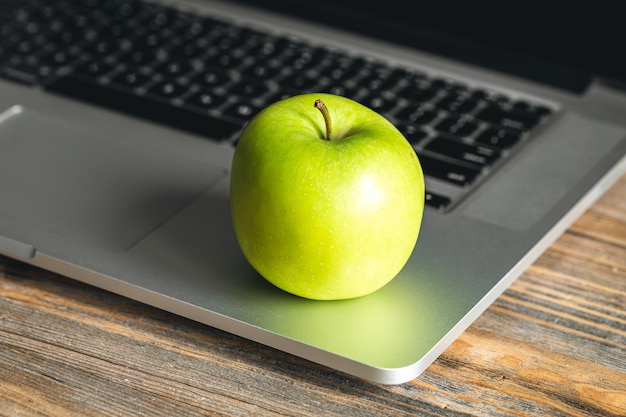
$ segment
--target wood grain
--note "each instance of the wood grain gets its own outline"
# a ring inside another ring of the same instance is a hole
[[[409,415],[582,416],[626,416],[626,180],[625,176],[544,253],[512,286],[417,379],[395,387],[372,384],[246,340],[133,301],[6,258],[0,258],[0,414],[10,416],[105,416],[284,415],[321,416]]]

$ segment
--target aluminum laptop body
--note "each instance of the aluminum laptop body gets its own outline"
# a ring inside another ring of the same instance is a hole
[[[387,27],[384,18],[371,20],[374,11],[349,12],[350,3],[312,2],[335,10],[328,13],[302,6],[298,17],[248,4],[201,1],[168,2],[167,6],[227,19],[262,30],[303,38],[316,44],[342,49],[406,67],[533,100],[550,108],[554,113],[509,161],[448,210],[426,209],[418,242],[409,263],[393,281],[370,296],[340,301],[312,301],[287,294],[262,279],[246,262],[236,242],[231,224],[228,195],[230,161],[235,147],[172,127],[167,127],[10,80],[0,78],[0,254],[35,265],[368,380],[388,384],[406,383],[420,374],[573,222],[626,170],[626,95],[616,75],[607,71],[604,78],[578,84],[558,70],[552,72],[556,85],[545,83],[538,57],[529,77],[506,74],[506,64],[521,70],[507,54],[486,54],[500,68],[486,68],[468,46],[444,48],[454,54],[440,57],[433,49],[415,49],[438,32],[434,26],[419,32],[424,37],[405,38],[403,44],[373,37],[380,32],[400,38],[411,32],[408,21],[396,24],[397,33]],[[370,37],[360,36],[358,21],[362,17],[372,22]],[[452,188],[428,178],[427,183],[444,191]],[[386,8],[402,7],[400,2],[385,2]],[[312,19],[320,15],[331,20],[323,24]],[[475,62],[461,63],[462,56]]]

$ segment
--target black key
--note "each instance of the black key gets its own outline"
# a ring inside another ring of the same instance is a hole
[[[303,53],[286,57],[281,59],[283,68],[289,68],[293,72],[304,72],[318,65],[317,61],[313,60],[312,55],[306,53],[304,50]]]
[[[310,78],[303,74],[295,73],[289,75],[281,80],[280,81],[280,86],[296,90],[300,92],[308,91],[317,89],[319,86],[319,80],[314,78]]]
[[[493,91],[482,89],[476,89],[471,94],[474,99],[487,101],[487,102],[495,104],[506,105],[510,103],[510,99],[506,96],[500,93]]]
[[[75,72],[82,74],[89,77],[97,77],[102,76],[109,73],[113,71],[115,67],[103,61],[92,61],[84,64],[76,68]]]
[[[443,210],[450,204],[451,200],[450,198],[430,192],[427,190],[425,194],[425,203],[426,205],[439,210]]]
[[[117,52],[115,42],[109,39],[101,39],[103,40],[98,40],[85,46],[83,49],[86,52],[94,55],[103,57],[110,54]]]
[[[367,75],[359,81],[369,91],[383,91],[392,89],[399,83],[399,78],[391,76],[391,73],[380,72],[378,71],[373,71]]]
[[[32,40],[28,39],[24,39],[7,48],[8,52],[14,55],[19,56],[26,57],[33,56],[37,51],[39,47]]]
[[[376,111],[376,112],[383,113],[387,112],[396,106],[396,101],[388,99],[381,95],[371,95],[373,96],[364,97],[361,101],[364,105]]]
[[[436,106],[442,109],[452,113],[469,113],[477,107],[478,102],[470,97],[455,95],[457,94],[451,94],[438,102]]]
[[[279,65],[272,65],[265,63],[256,63],[241,70],[242,75],[247,77],[251,77],[256,79],[267,80],[272,79],[282,72],[282,67]]]
[[[229,88],[229,92],[230,92],[239,96],[249,98],[253,98],[261,96],[265,94],[270,91],[269,87],[265,84],[259,82],[244,80],[239,81]]]
[[[175,20],[179,17],[176,14],[174,10],[164,8],[162,9],[158,9],[145,23],[150,29],[157,30],[161,30],[168,27],[172,27],[179,23]]]
[[[174,60],[188,60],[199,57],[204,51],[204,49],[196,44],[183,42],[169,49],[168,50],[168,55]]]
[[[406,68],[398,67],[392,69],[392,76],[400,78],[413,83],[419,80],[424,80],[428,78],[426,74],[411,68]]]
[[[358,86],[354,84],[342,83],[334,83],[329,85],[319,90],[333,94],[351,98],[355,99],[357,95],[359,91]]]
[[[187,90],[186,86],[180,85],[175,81],[166,79],[150,87],[147,91],[149,94],[153,94],[161,98],[168,99],[176,98],[184,94]]]
[[[436,78],[432,81],[432,85],[437,88],[452,92],[461,93],[466,92],[469,88],[464,84],[460,83],[450,79]]]
[[[151,51],[143,50],[134,50],[125,54],[118,58],[120,62],[121,62],[136,66],[140,66],[147,65],[155,61],[156,57]]]
[[[205,28],[207,32],[218,30],[227,29],[229,26],[229,24],[220,20],[211,17],[205,16],[198,21]]]
[[[506,128],[502,127],[503,128],[489,128],[477,136],[475,140],[476,142],[496,147],[500,149],[507,149],[515,145],[522,137],[522,131],[515,129]]]
[[[129,70],[116,75],[112,80],[112,81],[119,84],[129,88],[135,88],[140,86],[146,83],[150,80],[150,77],[146,75],[133,70]]]
[[[0,77],[4,78],[24,84],[29,85],[36,85],[40,81],[41,77],[39,67],[26,64],[20,64],[5,68],[0,71]]]
[[[267,104],[270,104],[275,102],[289,97],[293,95],[292,93],[284,91],[275,91],[266,96],[263,101]]]
[[[283,51],[279,47],[278,43],[274,39],[270,37],[265,37],[261,36],[256,42],[256,46],[253,50],[249,51],[251,56],[255,58],[259,62],[263,63],[275,58],[280,55]]]
[[[219,50],[225,53],[231,52],[236,50],[242,46],[245,41],[244,38],[240,37],[240,31],[234,28],[230,28],[227,32],[221,33],[217,36],[211,39],[211,44]]]
[[[478,128],[478,124],[469,119],[461,117],[446,117],[435,125],[434,128],[439,131],[451,134],[462,137],[468,136],[475,132]]]
[[[425,175],[440,179],[451,183],[455,185],[464,186],[470,185],[476,178],[481,171],[467,166],[462,166],[438,159],[422,154],[418,154],[419,160]]]
[[[60,51],[52,51],[40,57],[39,64],[40,62],[40,66],[50,66],[56,68],[65,65],[67,65],[77,59],[74,55],[64,52],[66,51],[58,50]]]
[[[215,54],[206,58],[205,62],[206,64],[221,68],[226,70],[233,69],[239,65],[243,61],[242,57],[240,57],[228,54]]]
[[[254,105],[248,101],[241,101],[232,103],[224,109],[224,113],[236,119],[246,122],[252,118],[260,109],[259,107]]]
[[[418,84],[412,84],[399,91],[398,95],[407,99],[413,102],[420,103],[426,102],[431,100],[438,94],[438,90],[435,88],[417,83]]]
[[[492,148],[465,143],[443,137],[439,135],[426,145],[425,149],[431,152],[439,154],[464,162],[473,164],[481,167],[489,165],[499,158],[500,153]]]
[[[414,80],[417,75],[415,72],[408,69],[400,68],[391,68],[390,75],[389,73],[388,79],[393,81],[395,85],[399,84],[401,80],[409,81],[410,80]]]
[[[202,91],[193,95],[186,100],[186,104],[197,107],[203,110],[215,109],[225,102],[227,100],[223,97],[210,92]]]
[[[477,112],[476,117],[487,122],[508,127],[524,130],[528,130],[536,126],[540,120],[538,116],[513,110],[509,111],[496,106],[489,106]]]
[[[320,76],[328,78],[332,83],[336,84],[340,84],[345,82],[349,80],[353,80],[358,74],[358,69],[351,66],[343,67],[334,65],[330,65],[320,71]]]
[[[65,30],[55,34],[49,37],[48,39],[51,43],[59,46],[59,47],[76,44],[82,40],[82,32],[78,31]]]
[[[403,134],[408,141],[414,146],[418,145],[420,142],[428,136],[428,132],[421,127],[416,125],[410,124],[399,123],[397,127]]]
[[[513,103],[513,107],[514,109],[527,113],[535,115],[539,117],[544,117],[552,113],[552,110],[546,106],[533,104],[524,100],[519,100]]]
[[[193,41],[199,37],[204,35],[209,32],[209,28],[205,25],[204,25],[202,21],[198,20],[192,20],[186,27],[182,29],[180,35],[183,40],[182,44],[187,44],[187,42]]]
[[[424,125],[429,123],[438,117],[438,113],[434,110],[429,109],[421,107],[416,107],[409,106],[398,112],[397,116],[399,119],[418,124]]]
[[[199,83],[202,87],[211,86],[221,86],[225,84],[231,80],[231,79],[227,72],[220,69],[207,68],[204,71],[193,78],[193,81]]]
[[[220,140],[228,139],[241,129],[242,125],[213,117],[205,113],[194,112],[146,97],[132,94],[128,91],[120,90],[84,80],[77,77],[65,77],[58,80],[47,87],[48,91],[82,100],[90,103],[137,116],[209,138]]]

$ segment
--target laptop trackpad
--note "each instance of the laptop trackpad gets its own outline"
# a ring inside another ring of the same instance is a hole
[[[201,161],[166,152],[162,148],[158,153],[148,146],[141,147],[124,137],[109,138],[52,119],[32,111],[16,106],[0,114],[0,195],[2,199],[0,206],[0,220],[9,222],[8,226],[0,223],[0,228],[16,229],[20,224],[26,227],[28,236],[15,236],[21,239],[25,238],[36,244],[38,233],[59,234],[91,244],[114,250],[127,249],[190,202],[225,173]]]

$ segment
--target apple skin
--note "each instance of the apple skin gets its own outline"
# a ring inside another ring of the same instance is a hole
[[[425,193],[423,172],[415,151],[401,133],[385,117],[349,98],[320,93],[293,96],[271,104],[256,115],[244,129],[237,144],[232,163],[230,190],[231,213],[237,240],[247,260],[268,281],[287,292],[306,298],[320,300],[348,299],[372,293],[391,281],[405,265],[415,246],[422,221]],[[326,130],[323,114],[313,105],[317,99],[322,99],[328,109],[333,126],[332,140],[325,140]]]

